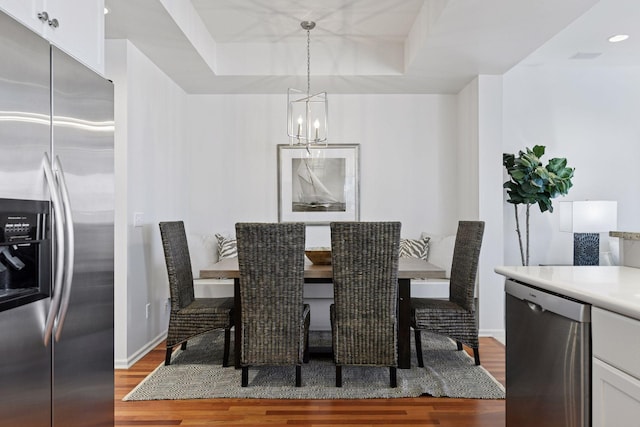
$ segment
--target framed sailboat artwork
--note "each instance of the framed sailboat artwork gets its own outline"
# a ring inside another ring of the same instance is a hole
[[[310,225],[325,225],[333,221],[359,221],[359,144],[338,144],[313,146],[280,144],[278,148],[278,217],[280,222],[304,222]]]

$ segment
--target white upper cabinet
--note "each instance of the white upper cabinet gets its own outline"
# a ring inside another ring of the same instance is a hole
[[[45,38],[58,47],[99,73],[104,75],[104,0],[0,0],[0,9],[12,16]]]

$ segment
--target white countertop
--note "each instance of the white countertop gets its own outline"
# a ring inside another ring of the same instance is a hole
[[[640,233],[638,232],[628,232],[614,231],[610,231],[609,234],[610,237],[615,237],[624,239],[629,240],[640,240]]]
[[[495,268],[495,272],[502,275],[558,294],[565,295],[592,305],[640,320],[640,268],[612,266],[501,266]]]

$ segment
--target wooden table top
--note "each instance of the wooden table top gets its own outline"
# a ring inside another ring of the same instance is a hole
[[[423,260],[415,258],[399,258],[398,279],[426,278],[445,278],[445,270],[440,267]],[[238,261],[235,256],[234,258],[227,258],[200,270],[200,279],[225,278],[239,278],[239,272]],[[305,259],[305,270],[304,277],[307,279],[332,279],[332,265],[315,265]]]

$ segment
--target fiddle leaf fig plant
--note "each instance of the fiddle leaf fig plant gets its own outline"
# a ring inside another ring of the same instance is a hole
[[[545,146],[537,145],[531,149],[527,148],[523,151],[519,151],[518,155],[503,153],[503,165],[506,169],[510,179],[503,184],[507,192],[507,202],[514,205],[516,225],[516,230],[519,242],[521,258],[523,266],[529,265],[529,229],[530,207],[537,204],[541,212],[553,212],[552,199],[560,195],[566,195],[573,184],[571,180],[574,173],[574,168],[567,167],[567,160],[563,158],[552,158],[545,167],[539,159],[545,154]],[[520,226],[518,205],[525,205],[525,228],[526,237],[524,245]]]

